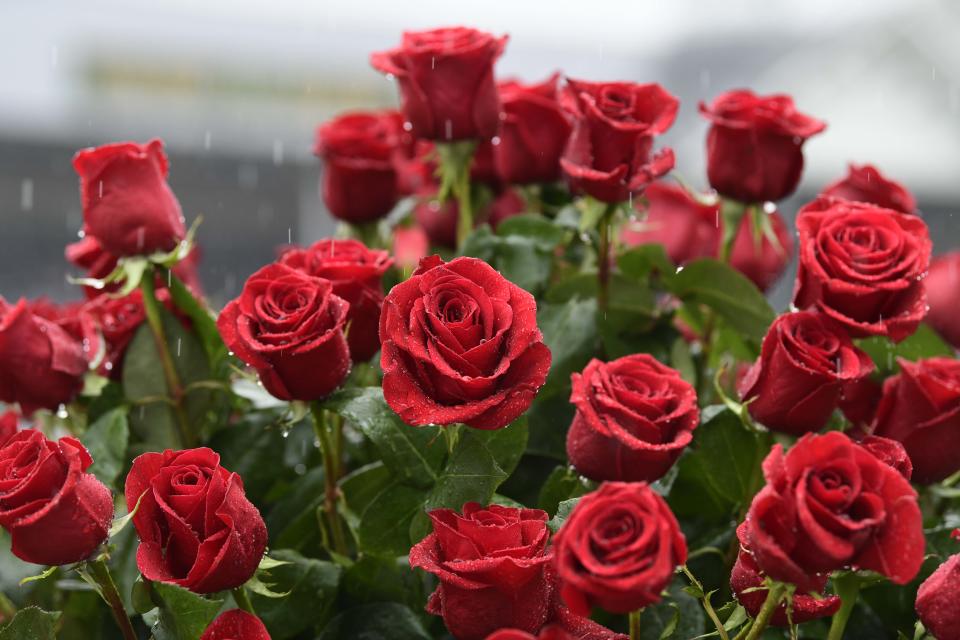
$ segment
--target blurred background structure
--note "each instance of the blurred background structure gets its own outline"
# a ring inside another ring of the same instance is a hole
[[[0,294],[8,299],[45,294],[59,300],[80,295],[65,279],[64,245],[75,239],[81,222],[77,180],[70,163],[75,149],[120,140],[165,139],[171,159],[171,182],[189,221],[203,214],[201,278],[215,305],[235,295],[248,274],[273,258],[278,244],[313,241],[335,229],[317,194],[318,162],[311,154],[314,126],[341,110],[395,105],[394,83],[369,68],[368,53],[396,45],[403,30],[461,23],[512,36],[497,73],[535,81],[558,69],[578,79],[658,81],[681,99],[681,113],[663,142],[676,150],[678,173],[696,186],[705,187],[704,156],[705,122],[697,113],[697,103],[735,86],[793,94],[800,109],[827,121],[828,130],[805,145],[807,167],[798,193],[782,205],[788,219],[825,184],[844,174],[847,162],[871,162],[915,192],[938,251],[960,244],[960,5],[951,0],[803,0],[670,1],[598,0],[586,4],[525,0],[487,0],[482,3],[299,0],[87,0],[5,0],[0,9]],[[788,303],[791,284],[789,274],[772,294],[778,307]]]

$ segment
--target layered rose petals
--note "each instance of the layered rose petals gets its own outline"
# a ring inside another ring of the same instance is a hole
[[[960,348],[960,315],[955,311],[956,302],[960,297],[960,251],[954,251],[934,258],[931,263],[929,273],[924,282],[928,298],[929,310],[926,320],[954,349]]]
[[[220,614],[207,628],[199,640],[271,640],[266,628],[262,622],[256,616],[241,609],[233,609]]]
[[[903,185],[886,177],[875,167],[869,164],[859,165],[850,164],[848,168],[848,174],[843,178],[825,187],[820,195],[874,204],[884,208],[895,210],[909,214],[916,213],[917,207],[915,198]]]
[[[960,591],[960,553],[952,556],[935,570],[931,576],[920,585],[915,602],[915,609],[921,622],[927,631],[939,640],[960,640],[960,609],[957,605],[957,598]]]

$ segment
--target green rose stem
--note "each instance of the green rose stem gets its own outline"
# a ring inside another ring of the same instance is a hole
[[[256,615],[254,608],[248,594],[243,586],[232,589],[232,594],[235,601],[239,608],[251,614]]]
[[[738,634],[734,640],[757,640],[768,625],[773,615],[777,609],[786,593],[786,585],[775,581],[768,591],[768,594],[761,608],[752,624],[739,634]]]
[[[722,239],[719,256],[719,260],[724,263],[728,263],[730,258],[732,247],[738,233],[741,221],[743,217],[754,205],[744,203],[737,201],[722,198],[720,215],[723,222],[723,228]]]
[[[451,193],[456,198],[458,209],[458,215],[456,237],[458,250],[462,249],[463,245],[473,229],[473,214],[471,196],[470,168],[476,147],[476,142],[472,140],[455,142],[437,142],[436,147],[439,160],[438,169],[441,180],[439,199],[442,204]]]
[[[643,608],[631,612],[629,615],[629,636],[630,640],[640,640],[641,636],[641,627],[640,625]]]
[[[153,267],[149,264],[141,278],[140,287],[142,292],[143,304],[147,321],[153,335],[155,343],[160,359],[167,387],[171,396],[172,403],[182,443],[185,448],[194,448],[197,444],[195,435],[190,428],[189,421],[182,405],[183,395],[183,389],[171,354],[168,346],[160,312],[160,305],[156,297],[154,273]]]
[[[681,564],[680,569],[699,593],[702,606],[715,626],[721,640],[729,640],[728,634],[713,607],[703,588],[702,584],[686,566]]]
[[[599,240],[598,253],[598,289],[597,300],[598,310],[602,313],[607,310],[609,302],[609,290],[610,270],[612,221],[616,210],[616,205],[607,205],[606,209],[601,216],[598,227]]]
[[[832,618],[827,640],[841,640],[848,620],[857,602],[861,585],[859,577],[852,572],[833,577],[833,584],[835,592],[841,599],[841,607]]]
[[[349,553],[342,524],[337,512],[338,491],[337,478],[339,465],[340,451],[333,447],[340,442],[340,438],[331,438],[331,425],[330,413],[322,408],[318,403],[311,403],[311,409],[314,431],[318,441],[323,461],[325,489],[323,507],[322,507],[333,546],[333,551],[344,556]]]
[[[126,612],[115,583],[104,558],[99,557],[86,563],[90,574],[100,588],[100,594],[109,607],[114,618],[125,640],[138,640],[137,635]]]
[[[17,611],[16,607],[2,591],[0,591],[0,618],[5,621],[8,622],[14,617]]]

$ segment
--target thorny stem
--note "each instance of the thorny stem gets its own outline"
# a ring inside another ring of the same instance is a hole
[[[330,414],[315,403],[311,403],[311,409],[314,431],[318,441],[324,468],[324,478],[325,488],[323,509],[333,546],[333,550],[340,555],[348,555],[348,550],[341,520],[337,512],[337,505],[339,490],[337,485],[338,461],[340,457],[339,449],[335,450],[330,435]]]
[[[702,583],[696,578],[686,565],[681,565],[681,569],[686,576],[695,587],[703,594],[700,599],[704,609],[715,626],[719,635],[722,640],[729,640],[727,632],[711,604],[709,598],[704,592]]]
[[[138,637],[127,614],[112,576],[104,559],[98,558],[87,563],[89,567],[91,575],[99,586],[101,595],[109,607],[114,618],[125,640],[137,640]]]

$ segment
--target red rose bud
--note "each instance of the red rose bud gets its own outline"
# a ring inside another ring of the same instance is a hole
[[[308,275],[329,280],[333,286],[333,294],[349,303],[347,339],[352,359],[356,362],[369,360],[380,348],[378,329],[383,296],[382,277],[393,262],[385,250],[370,250],[360,241],[349,239],[324,239],[305,249],[296,248],[285,253],[279,262]]]
[[[891,209],[909,214],[915,213],[917,208],[915,198],[903,185],[884,176],[877,168],[868,164],[860,166],[849,164],[847,176],[825,187],[820,195],[829,196],[855,201],[874,204],[884,208]]]
[[[401,114],[391,111],[378,112],[353,112],[341,115],[319,127],[316,134],[315,154],[324,160],[321,191],[321,197],[333,216],[352,224],[369,223],[386,216],[394,207],[399,197],[397,175],[394,164],[403,132]]]
[[[882,385],[869,376],[844,384],[839,404],[840,409],[845,417],[855,427],[865,428],[873,422],[882,393]]]
[[[868,376],[875,367],[868,355],[856,347],[842,329],[833,326],[820,315],[808,312],[796,312],[780,315],[770,327],[762,343],[761,355],[740,383],[739,391],[751,415],[770,429],[797,436],[817,430],[824,426],[839,403],[844,386]]]
[[[7,410],[0,415],[0,446],[2,446],[18,432],[19,415],[13,410]]]
[[[587,616],[592,606],[598,606],[612,613],[625,614],[659,601],[661,592],[671,580],[677,566],[686,562],[687,554],[686,542],[675,517],[664,500],[644,483],[611,482],[602,484],[598,490],[581,498],[555,537],[553,544],[556,565],[560,581],[562,598],[575,614]]]
[[[746,610],[752,618],[756,618],[768,594],[764,577],[748,548],[744,547],[746,534],[746,524],[742,523],[737,530],[737,535],[742,543],[730,577],[730,585],[735,597]],[[835,595],[823,595],[828,576],[822,576],[819,580],[819,587],[816,591],[819,597],[799,592],[794,594],[791,605],[790,617],[787,613],[787,603],[781,603],[771,618],[770,624],[780,627],[784,627],[834,615],[841,607],[841,598]]]
[[[580,374],[571,374],[572,388],[570,401],[578,408],[565,442],[568,458],[580,474],[594,480],[653,481],[663,476],[675,462],[692,439],[692,434],[699,421],[696,391],[674,369],[662,364],[648,354],[635,354],[606,363],[593,359]]]
[[[874,425],[874,434],[898,441],[903,444],[913,465],[913,481],[922,484],[931,484],[944,479],[960,469],[960,403],[960,361],[944,357],[936,357],[915,362],[899,359],[900,373],[884,381],[882,396]]]
[[[928,298],[929,310],[926,320],[943,338],[955,348],[960,348],[960,314],[956,314],[956,302],[960,297],[960,250],[936,257],[931,263],[929,272],[924,282]]]
[[[800,209],[797,222],[799,237],[799,266],[794,294],[794,305],[801,309],[814,309],[843,325],[853,337],[884,335],[897,342],[912,334],[926,313],[926,297],[923,279],[929,267],[931,244],[926,225],[921,218],[868,204],[827,198],[819,198]]]
[[[504,49],[508,37],[496,38],[488,33],[465,27],[454,27],[415,32],[404,32],[400,46],[396,49],[372,54],[370,60],[373,67],[383,73],[395,77],[399,85],[403,113],[416,137],[444,141],[492,138],[498,130],[500,107],[493,75],[493,65]]]
[[[26,562],[44,565],[61,565],[79,562],[89,557],[107,537],[114,511],[111,493],[95,476],[85,472],[93,462],[85,447],[73,437],[64,437],[56,442],[47,439],[39,430],[27,429],[13,435],[0,449],[0,524],[11,534],[13,554]]]
[[[328,280],[311,276],[282,264],[271,264],[254,273],[246,282],[239,297],[226,305],[216,322],[226,345],[243,361],[256,369],[265,388],[279,399],[311,401],[326,397],[341,384],[349,372],[351,364],[347,342],[343,333],[349,311],[349,304],[333,293],[333,284]]]
[[[547,620],[552,587],[547,571],[551,557],[547,549],[549,531],[546,524],[548,515],[542,510],[512,508],[495,505],[484,507],[470,501],[464,505],[462,515],[450,509],[440,509],[429,512],[434,531],[412,548],[409,555],[410,567],[423,569],[437,576],[440,584],[427,603],[427,612],[442,616],[449,632],[459,640],[482,640],[495,630],[506,627],[536,633]]]
[[[545,379],[551,363],[550,350],[544,345],[536,321],[536,302],[532,295],[512,283],[479,258],[459,257],[446,264],[437,255],[424,259],[412,277],[394,287],[386,296],[380,320],[381,358],[384,398],[408,425],[465,423],[478,429],[499,429],[509,424],[527,410]]]
[[[557,181],[561,174],[559,161],[571,132],[572,127],[558,100],[557,86],[559,75],[555,73],[546,80],[537,84],[526,85],[515,81],[499,82],[498,87],[502,108],[502,121],[498,144],[494,148],[497,169],[500,176],[506,183],[519,184],[548,183]]]
[[[628,200],[631,194],[640,193],[649,184],[672,169],[674,165],[674,153],[667,147],[653,154],[654,137],[664,132],[673,124],[680,102],[658,84],[638,84],[623,82],[593,83],[569,79],[561,102],[574,119],[574,128],[560,163],[572,187],[604,202],[616,203]]]
[[[960,609],[957,605],[957,599],[960,592],[960,554],[955,554],[937,568],[930,577],[921,584],[917,593],[915,608],[920,620],[927,632],[939,640],[960,640]]]
[[[645,191],[646,207],[639,216],[622,227],[621,239],[625,245],[662,244],[672,262],[681,265],[698,258],[716,256],[721,234],[718,202],[702,202],[684,188],[671,182],[664,181],[651,184]],[[644,205],[638,199],[636,205],[639,210]]]
[[[266,628],[259,618],[241,609],[233,609],[220,614],[207,628],[201,636],[199,640],[272,640]]]
[[[81,337],[72,335],[55,321],[34,313],[24,298],[15,305],[10,305],[0,296],[0,402],[17,403],[26,416],[41,408],[56,410],[60,404],[71,401],[82,388],[83,376],[88,366]]]
[[[782,275],[791,257],[793,250],[793,238],[780,213],[774,210],[768,213],[764,212],[758,215],[767,216],[775,241],[763,234],[758,238],[754,231],[750,218],[747,214],[741,218],[740,226],[732,246],[730,258],[730,265],[749,279],[762,291],[767,291]]]
[[[710,185],[722,195],[739,201],[751,203],[781,200],[795,191],[804,165],[802,147],[806,139],[823,131],[826,127],[825,123],[797,111],[791,97],[786,95],[758,96],[748,90],[735,90],[719,95],[709,106],[700,102],[699,112],[712,123],[707,138],[707,170]]]
[[[186,235],[182,212],[179,203],[167,184],[168,164],[161,140],[155,139],[143,145],[131,142],[116,143],[78,151],[73,160],[73,165],[80,178],[80,187],[85,229],[110,253],[117,256],[146,255],[161,251],[171,251]]]
[[[141,503],[132,521],[140,538],[136,564],[145,579],[172,583],[201,594],[231,589],[242,585],[253,575],[263,555],[267,541],[267,530],[258,510],[246,497],[240,476],[221,467],[219,455],[208,448],[142,454],[134,460],[125,485],[126,505],[131,511]]]
[[[452,248],[456,246],[456,233],[459,215],[459,208],[455,199],[449,199],[441,204],[436,198],[436,188],[432,187],[420,193],[413,212],[413,216],[417,224],[427,236],[430,245],[439,247]]]
[[[892,467],[907,480],[911,480],[913,469],[912,463],[907,452],[901,443],[891,439],[873,435],[868,435],[858,440],[858,444],[886,464]]]
[[[744,543],[751,551],[760,571],[773,579],[798,585],[798,592],[815,592],[822,588],[822,576],[833,571],[848,568],[877,571],[898,585],[906,584],[915,577],[923,561],[924,543],[921,516],[916,493],[900,473],[840,432],[833,431],[822,435],[807,434],[785,454],[782,445],[776,444],[762,464],[767,484],[754,498],[747,516]]]

